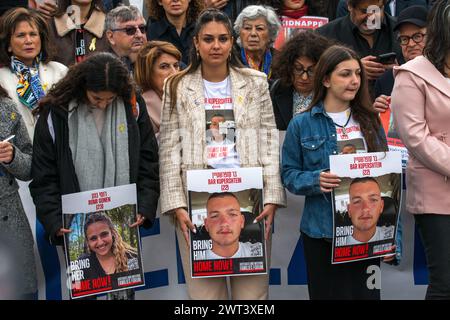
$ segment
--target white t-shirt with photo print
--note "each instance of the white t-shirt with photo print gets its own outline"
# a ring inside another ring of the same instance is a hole
[[[364,137],[363,137],[359,123],[355,121],[351,113],[350,108],[344,111],[335,113],[327,112],[328,116],[332,119],[336,126],[337,139],[339,150],[339,154],[342,154],[343,148],[347,146],[351,146],[355,147],[356,151],[355,153],[362,153],[367,152],[367,146]],[[341,127],[341,126],[345,126],[345,130]]]
[[[207,157],[208,165],[213,168],[236,168],[240,166],[239,157],[236,150],[234,134],[225,134],[235,130],[233,108],[233,104],[231,90],[231,81],[229,75],[226,79],[220,82],[211,82],[203,79],[205,100],[204,102],[205,108],[205,112],[210,111],[214,111],[213,113],[210,112],[206,114],[214,114],[216,111],[219,114],[223,114],[226,119],[226,123],[221,123],[219,131],[224,131],[223,139],[219,141],[213,139],[211,134],[207,135]]]

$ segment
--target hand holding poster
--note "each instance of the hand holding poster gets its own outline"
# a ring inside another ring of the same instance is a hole
[[[339,187],[335,188],[332,193],[333,205],[334,226],[332,263],[339,263],[385,256],[393,254],[399,213],[401,194],[401,176],[402,172],[401,153],[397,152],[379,152],[373,153],[347,154],[330,156],[330,171],[339,176],[341,180]]]
[[[138,228],[129,228],[136,219],[137,200],[136,195],[136,184],[95,190],[71,194],[62,196],[63,222],[64,228],[72,230],[70,234],[65,234],[64,241],[68,274],[70,278],[68,282],[72,299],[120,290],[145,285],[144,280],[140,250],[140,240]]]
[[[236,168],[229,169],[193,170],[187,172],[187,182],[189,198],[189,211],[192,222],[196,227],[196,233],[190,233],[191,265],[191,271],[192,277],[208,277],[228,275],[259,274],[266,273],[267,269],[264,234],[264,221],[254,223],[255,218],[259,215],[262,209],[262,191],[263,185],[261,168]]]

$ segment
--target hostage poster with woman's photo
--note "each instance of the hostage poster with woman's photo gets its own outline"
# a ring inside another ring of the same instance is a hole
[[[101,294],[145,285],[142,263],[139,231],[139,227],[129,227],[136,221],[137,205],[136,184],[121,186],[70,194],[62,196],[63,227],[72,231],[64,235],[64,242],[66,253],[67,272],[68,278],[67,282],[72,299]]]
[[[261,213],[263,206],[263,187],[262,168],[230,168],[225,169],[193,170],[187,171],[187,184],[189,200],[189,212],[191,220],[195,227],[196,233],[190,232],[191,274],[193,278],[242,275],[249,274],[267,274],[266,246],[264,236],[264,221],[255,222],[255,218]]]
[[[395,239],[399,216],[401,193],[402,169],[401,152],[378,152],[334,155],[330,156],[330,172],[336,174],[341,180],[339,187],[335,188],[332,193],[333,214],[334,218],[332,263],[342,263],[391,255],[395,253]]]

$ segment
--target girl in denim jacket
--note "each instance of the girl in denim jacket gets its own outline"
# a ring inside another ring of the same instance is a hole
[[[325,51],[318,62],[315,72],[314,95],[310,107],[304,112],[296,116],[289,124],[282,151],[282,178],[284,186],[293,194],[306,196],[304,209],[300,227],[303,241],[307,269],[309,294],[311,299],[380,299],[379,280],[370,281],[369,277],[379,276],[379,259],[362,260],[350,263],[331,265],[333,228],[332,208],[330,192],[341,183],[339,177],[329,171],[329,155],[341,153],[350,145],[363,152],[387,151],[387,146],[385,137],[379,118],[371,107],[365,72],[360,60],[353,50],[342,46],[333,46]],[[390,261],[395,259],[395,254],[383,259]]]

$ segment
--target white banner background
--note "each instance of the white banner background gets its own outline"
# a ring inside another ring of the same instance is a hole
[[[304,204],[304,197],[288,194],[288,207],[277,211],[275,220],[272,247],[271,280],[269,295],[270,299],[303,300],[308,298],[303,252],[299,242],[299,226]],[[174,228],[169,217],[158,216],[155,226],[149,231],[141,228],[143,262],[146,275],[146,287],[136,292],[136,299],[187,299],[183,275],[181,269],[181,261],[178,254]],[[401,222],[403,226],[403,257],[400,266],[392,266],[382,263],[381,272],[381,293],[382,299],[425,299],[427,274],[422,250],[415,249],[418,244],[414,229],[414,218],[402,209]],[[65,262],[61,247],[57,248],[49,245],[43,237],[42,227],[36,223],[35,209],[26,184],[21,183],[20,194],[36,240],[36,256],[39,286],[38,298],[43,300],[48,299],[56,300],[69,298],[66,282]],[[280,141],[284,140],[284,132],[282,132]]]

